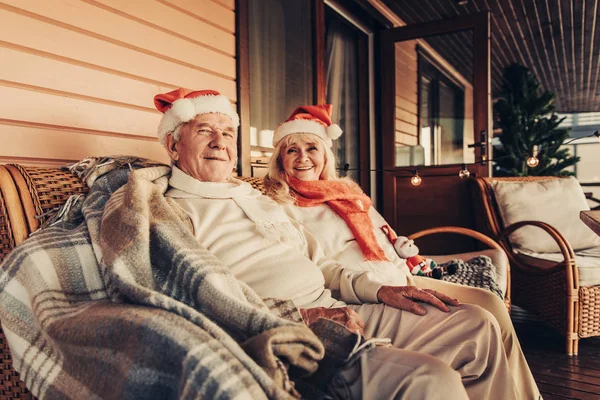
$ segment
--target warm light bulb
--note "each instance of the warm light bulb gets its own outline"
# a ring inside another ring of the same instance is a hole
[[[470,176],[470,172],[467,169],[465,164],[462,164],[462,167],[458,174],[461,180],[462,179],[466,179]]]
[[[527,164],[530,168],[534,168],[535,167],[539,164],[539,160],[537,157],[539,149],[537,145],[535,145],[533,146],[532,155],[526,160]]]
[[[535,156],[532,156],[527,159],[527,165],[531,168],[532,168],[536,167],[539,163],[539,159]]]
[[[411,184],[414,186],[418,186],[420,185],[422,181],[421,177],[417,174],[415,173],[411,178]]]

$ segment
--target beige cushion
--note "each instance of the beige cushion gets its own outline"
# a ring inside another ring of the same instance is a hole
[[[583,249],[600,246],[600,238],[580,220],[579,213],[583,210],[590,210],[582,189],[577,180],[573,177],[567,178],[551,178],[547,180],[526,182],[492,181],[495,195],[505,227],[517,222],[527,220],[536,220],[550,224],[563,234],[575,250]],[[537,253],[552,253],[560,251],[554,240],[538,227],[527,226],[514,232],[510,237],[511,243],[519,249]]]
[[[591,286],[600,285],[600,247],[595,247],[575,252],[575,258],[579,273],[579,286]],[[534,253],[523,251],[518,252],[527,256],[557,262],[565,260],[561,253]]]

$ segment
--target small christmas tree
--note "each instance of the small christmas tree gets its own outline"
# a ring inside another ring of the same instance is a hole
[[[569,154],[568,149],[560,149],[561,144],[569,137],[569,128],[557,128],[564,118],[559,118],[555,112],[553,93],[541,90],[536,78],[527,68],[518,64],[511,64],[505,68],[503,75],[503,84],[498,95],[499,99],[494,103],[494,109],[497,119],[497,126],[502,129],[502,133],[499,137],[502,146],[494,149],[495,170],[494,175],[499,176],[525,176],[529,175],[550,176],[565,176],[574,174],[564,169],[577,163],[580,158]],[[527,166],[527,160],[534,152],[534,146],[538,146],[538,154],[539,164],[534,168]]]

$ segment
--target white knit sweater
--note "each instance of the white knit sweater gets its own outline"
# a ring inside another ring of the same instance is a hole
[[[348,301],[346,293],[360,293],[360,297],[363,302],[377,302],[376,293],[382,285],[403,286],[413,283],[412,277],[404,259],[399,257],[385,234],[380,228],[388,223],[372,206],[369,211],[369,215],[372,221],[376,239],[389,261],[372,261],[366,260],[353,234],[344,220],[326,204],[310,207],[301,207],[287,203],[284,207],[290,217],[305,228],[317,241],[327,257],[335,259],[339,263],[329,267],[324,273],[327,286],[331,289],[335,295],[338,290],[342,293],[340,299]]]
[[[272,200],[253,189],[246,182],[222,183],[199,182],[175,167],[169,182],[171,187],[165,195],[174,199],[190,216],[193,226],[195,238],[206,248],[231,269],[232,273],[240,280],[248,285],[263,298],[276,298],[294,301],[297,306],[302,308],[342,306],[346,304],[333,298],[330,291],[325,288],[323,275],[319,267],[325,268],[337,262],[325,258],[312,237],[307,238],[293,226],[280,206]],[[238,204],[251,204],[257,210],[267,210],[267,214],[279,212],[285,219],[296,234],[297,240],[293,243],[269,240],[257,230],[256,224]],[[217,193],[221,198],[212,198],[203,193]],[[237,198],[227,198],[228,193],[233,193]]]

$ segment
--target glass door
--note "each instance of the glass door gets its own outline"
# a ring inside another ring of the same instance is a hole
[[[469,226],[469,207],[465,207],[468,195],[464,179],[468,175],[489,176],[490,166],[483,161],[489,159],[490,123],[490,19],[487,11],[455,18],[410,25],[386,30],[381,33],[381,133],[378,147],[381,151],[382,211],[387,220],[403,235],[433,226],[448,225]]]

